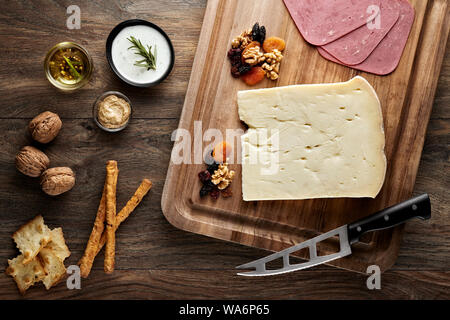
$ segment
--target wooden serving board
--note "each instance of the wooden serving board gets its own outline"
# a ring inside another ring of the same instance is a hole
[[[280,250],[409,198],[412,194],[436,86],[450,26],[447,0],[410,0],[416,11],[415,21],[400,63],[396,71],[387,76],[378,76],[361,72],[329,62],[321,57],[315,48],[304,41],[281,0],[209,0],[206,12],[179,127],[188,130],[194,138],[194,121],[201,121],[203,132],[209,128],[220,129],[225,138],[226,129],[244,129],[238,117],[236,97],[237,90],[250,89],[242,81],[231,77],[227,53],[232,39],[257,21],[266,27],[268,36],[274,35],[284,38],[287,44],[279,78],[276,82],[265,80],[252,89],[296,84],[325,83],[346,81],[357,75],[362,75],[373,85],[381,100],[386,138],[386,152],[388,167],[384,186],[376,199],[352,199],[348,198],[287,201],[265,201],[243,202],[241,191],[241,169],[238,163],[229,166],[237,172],[232,185],[233,197],[215,201],[209,197],[199,198],[200,183],[196,174],[206,166],[198,164],[179,164],[170,163],[162,198],[162,210],[169,222],[181,229],[229,241],[274,251]],[[367,234],[360,243],[354,244],[352,256],[329,263],[335,266],[364,273],[368,265],[377,264],[383,271],[393,265],[398,254],[403,226],[393,229]],[[333,239],[319,247],[320,255],[338,251],[338,239]],[[206,140],[203,147],[212,143]],[[192,151],[195,143],[192,138]],[[307,257],[300,253],[298,257]]]

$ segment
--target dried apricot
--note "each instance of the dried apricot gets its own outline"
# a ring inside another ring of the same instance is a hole
[[[225,141],[223,141],[216,145],[213,150],[213,157],[216,162],[221,163],[225,162],[227,161],[227,157],[231,154],[232,150],[232,148],[230,144],[229,144]]]
[[[254,85],[260,82],[264,79],[265,75],[265,72],[263,68],[261,67],[253,67],[251,70],[241,76],[241,79],[248,85]]]
[[[268,53],[268,52],[272,52],[275,49],[279,50],[280,52],[284,50],[286,45],[284,40],[278,37],[269,37],[264,41],[263,46],[264,51]]]

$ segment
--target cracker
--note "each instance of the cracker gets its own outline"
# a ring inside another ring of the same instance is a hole
[[[69,257],[71,253],[65,242],[63,232],[61,227],[53,229],[50,231],[51,235],[51,241],[47,244],[45,248],[51,249],[55,254],[62,261],[63,261],[68,257]]]
[[[51,287],[59,282],[66,274],[66,269],[63,262],[56,254],[53,250],[47,248],[43,248],[39,253],[39,257],[41,261],[45,271],[46,275],[42,280],[47,290],[51,288]]]
[[[44,223],[44,221],[41,215],[39,215],[21,227],[14,233],[12,237],[16,243],[17,247],[24,256],[23,263],[26,264],[32,261],[36,257],[40,250],[44,247],[50,242],[51,238],[50,230]]]
[[[9,267],[5,271],[7,275],[9,275],[13,277],[21,294],[25,294],[26,290],[37,282],[43,280],[46,275],[45,271],[39,259],[36,258],[31,260],[28,264],[23,264],[24,259],[24,255],[20,255],[15,258],[11,260],[8,260]]]

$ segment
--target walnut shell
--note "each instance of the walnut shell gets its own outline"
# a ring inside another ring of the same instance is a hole
[[[34,147],[30,146],[26,146],[21,149],[21,151],[16,155],[15,162],[17,170],[26,175],[32,177],[38,177],[49,167],[50,161],[46,154]]]
[[[28,128],[30,132],[33,139],[41,143],[48,143],[54,139],[58,134],[62,126],[62,122],[58,115],[51,112],[47,111],[40,114],[30,121]]]
[[[72,189],[75,184],[75,175],[71,168],[65,167],[55,167],[46,170],[41,176],[41,180],[40,182],[42,190],[49,195],[54,196],[61,194],[68,191]]]

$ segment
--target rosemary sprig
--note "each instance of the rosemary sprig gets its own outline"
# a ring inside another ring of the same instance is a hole
[[[74,76],[77,80],[80,76],[80,74],[78,72],[74,67],[70,60],[71,59],[69,59],[65,56],[63,56],[63,57],[68,65],[69,65],[70,71],[73,77]]]
[[[126,39],[131,42],[133,45],[128,48],[129,49],[127,50],[132,49],[136,50],[135,54],[142,56],[144,58],[143,60],[139,60],[134,63],[135,66],[148,68],[146,69],[148,70],[152,69],[156,71],[156,59],[157,55],[156,44],[154,50],[153,54],[151,51],[152,47],[147,45],[148,50],[143,46],[140,40],[132,36],[129,36],[131,37]]]

